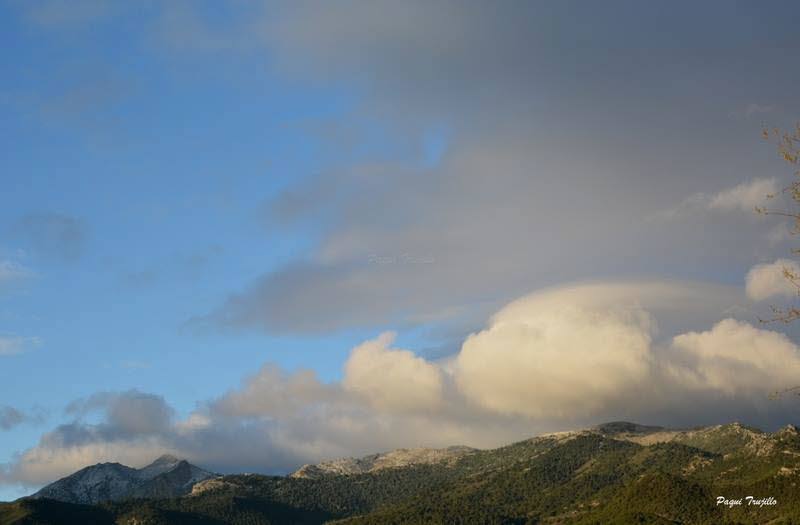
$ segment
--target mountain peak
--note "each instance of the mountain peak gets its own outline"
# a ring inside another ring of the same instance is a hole
[[[170,454],[164,454],[148,465],[140,469],[134,469],[118,463],[103,463],[86,467],[43,488],[31,497],[36,498],[48,498],[66,502],[91,504],[103,501],[112,501],[135,497],[171,497],[188,494],[196,482],[216,476],[213,473],[206,471]]]
[[[173,455],[169,454],[164,454],[160,456],[150,464],[152,465],[156,465],[173,464],[182,461],[181,459]]]

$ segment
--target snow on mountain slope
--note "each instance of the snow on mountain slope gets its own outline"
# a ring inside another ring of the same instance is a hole
[[[103,463],[84,468],[71,475],[54,482],[29,497],[36,499],[45,498],[74,503],[92,504],[104,501],[112,501],[135,497],[165,498],[188,494],[195,483],[216,476],[211,473],[173,456],[165,455],[160,457],[152,463],[140,469],[136,469],[117,463]]]
[[[306,464],[292,474],[291,477],[313,479],[325,475],[341,475],[358,474],[378,471],[383,469],[403,467],[412,465],[429,464],[451,461],[476,451],[472,448],[463,446],[452,446],[442,449],[419,448],[415,449],[398,449],[386,453],[374,454],[360,458],[345,458],[327,461],[314,465]]]

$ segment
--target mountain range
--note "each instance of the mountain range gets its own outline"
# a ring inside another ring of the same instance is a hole
[[[236,525],[337,523],[353,525],[380,524],[521,523],[566,524],[650,523],[655,524],[800,524],[800,430],[791,424],[771,434],[736,423],[683,430],[616,422],[582,430],[547,434],[488,451],[456,446],[444,449],[404,449],[358,458],[339,459],[302,467],[287,477],[252,474],[218,476],[173,457],[162,457],[149,466],[138,470],[111,463],[88,467],[41,490],[31,497],[0,505],[0,525],[78,523],[131,525],[154,524]]]
[[[30,499],[51,499],[68,503],[89,504],[138,498],[165,498],[181,496],[190,493],[195,483],[217,475],[170,455],[163,455],[150,464],[140,469],[136,469],[117,463],[105,463],[89,466],[46,486],[31,496]]]

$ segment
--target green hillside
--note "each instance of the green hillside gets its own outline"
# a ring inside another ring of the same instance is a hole
[[[90,507],[43,500],[17,502],[0,506],[0,525],[73,523],[164,524],[313,524],[331,522],[346,524],[497,524],[540,523],[544,524],[671,523],[695,524],[800,523],[800,433],[792,426],[771,435],[735,424],[681,432],[617,424],[586,431],[540,437],[492,450],[473,452],[452,462],[391,468],[366,474],[323,476],[317,479],[252,475],[234,475],[203,482],[192,496],[158,500],[133,500]],[[775,505],[748,505],[745,497],[774,498]],[[740,506],[717,505],[718,496],[743,500]]]

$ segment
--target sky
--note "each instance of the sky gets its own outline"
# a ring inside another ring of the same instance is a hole
[[[653,424],[687,426],[740,421],[770,430],[798,420],[796,399],[767,400],[770,392],[800,383],[800,331],[793,325],[759,323],[773,305],[792,305],[796,293],[782,276],[784,268],[795,269],[793,224],[754,212],[755,206],[791,207],[780,193],[793,174],[761,132],[763,126],[792,127],[800,116],[798,93],[796,2],[525,2],[251,1],[1,0],[0,10],[0,500],[14,499],[91,463],[115,460],[138,468],[169,451],[215,471],[285,473],[305,463],[402,447],[464,445],[492,447],[541,433],[624,419]]]

